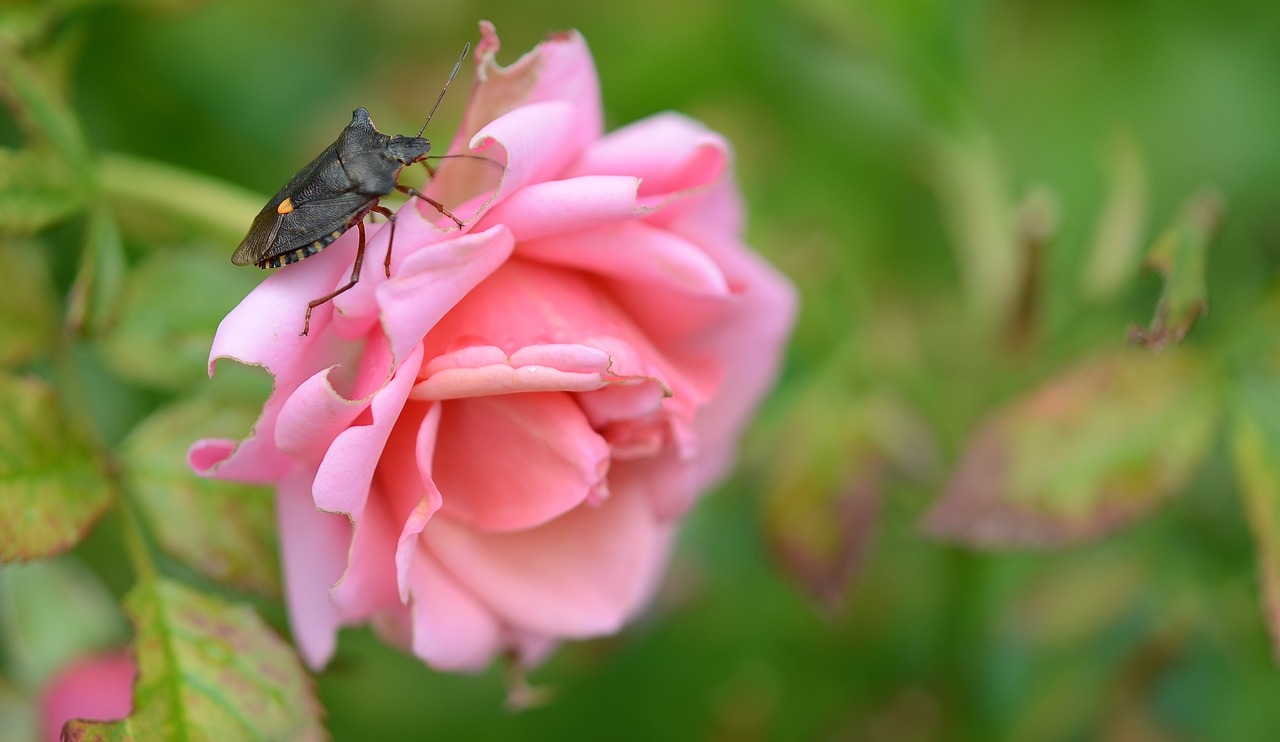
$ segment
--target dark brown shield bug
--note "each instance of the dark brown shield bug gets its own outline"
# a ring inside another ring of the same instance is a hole
[[[470,49],[468,42],[419,132],[414,137],[379,133],[365,108],[358,108],[335,142],[295,175],[270,199],[253,221],[248,232],[231,257],[234,265],[254,264],[261,268],[276,268],[305,259],[327,247],[352,226],[359,228],[359,243],[349,283],[308,303],[301,335],[308,335],[311,311],[357,285],[365,251],[364,217],[375,211],[388,219],[391,231],[384,263],[385,274],[390,277],[391,250],[395,232],[394,212],[380,204],[380,199],[396,190],[425,201],[463,228],[463,222],[447,210],[444,205],[397,181],[402,168],[425,160],[432,145],[422,135]]]

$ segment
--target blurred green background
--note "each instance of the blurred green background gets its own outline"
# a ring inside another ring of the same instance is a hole
[[[702,502],[686,525],[665,587],[652,610],[616,638],[564,646],[530,680],[555,692],[551,703],[518,713],[504,712],[501,668],[473,677],[435,674],[357,629],[344,632],[336,660],[317,679],[335,739],[1280,740],[1280,683],[1260,603],[1254,542],[1237,496],[1228,438],[1215,438],[1171,502],[1129,527],[1058,550],[985,552],[931,538],[919,526],[985,413],[1094,349],[1124,348],[1127,327],[1148,323],[1162,284],[1138,269],[1142,253],[1201,185],[1212,184],[1228,206],[1221,233],[1208,255],[1209,312],[1187,341],[1225,369],[1250,362],[1234,337],[1266,329],[1280,245],[1280,5],[1270,0],[1203,2],[852,0],[648,2],[178,2],[78,3],[54,31],[77,39],[68,95],[94,150],[129,154],[221,180],[264,198],[333,139],[359,104],[388,132],[415,132],[461,48],[484,18],[496,23],[507,64],[555,29],[578,28],[595,54],[610,129],[666,109],[681,110],[729,136],[749,209],[748,241],[796,281],[804,302],[785,375],[743,448],[742,471]],[[136,213],[120,215],[129,266],[187,266],[204,293],[173,290],[191,331],[172,352],[182,368],[110,382],[97,412],[108,438],[119,439],[156,407],[205,381],[201,367],[215,323],[261,276],[229,265],[236,229],[175,229]],[[805,508],[829,514],[868,481],[873,489],[838,547],[804,563]],[[57,287],[72,283],[82,225],[55,226],[45,241],[72,246],[50,266]],[[466,102],[467,68],[426,134],[443,147]],[[110,519],[78,553],[85,558],[111,550]],[[1042,224],[1033,260],[1013,225]],[[109,565],[98,569],[117,591],[129,583]],[[12,120],[0,118],[5,143],[21,141]]]

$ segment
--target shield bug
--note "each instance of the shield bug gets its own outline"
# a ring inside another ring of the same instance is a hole
[[[383,267],[388,279],[395,231],[394,213],[380,204],[380,199],[396,190],[427,202],[462,228],[464,224],[442,204],[397,181],[402,168],[425,160],[432,144],[422,135],[471,47],[468,42],[421,129],[416,136],[386,135],[376,130],[365,107],[358,108],[335,142],[295,175],[261,210],[232,256],[233,265],[255,264],[260,268],[277,268],[305,259],[327,247],[352,226],[359,228],[359,243],[350,282],[308,304],[301,335],[308,335],[311,311],[357,285],[365,250],[365,217],[375,211],[388,219],[391,231]]]

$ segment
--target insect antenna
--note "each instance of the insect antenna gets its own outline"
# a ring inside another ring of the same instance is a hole
[[[449,85],[453,80],[470,50],[470,42],[465,42],[463,50],[448,79],[442,89],[426,120],[416,136],[420,137],[442,101]]]

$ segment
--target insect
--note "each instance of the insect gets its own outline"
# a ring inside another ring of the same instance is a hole
[[[328,246],[354,225],[359,228],[359,244],[349,282],[330,293],[309,302],[301,335],[308,335],[311,311],[357,285],[365,251],[365,217],[375,211],[388,219],[391,231],[384,263],[385,275],[390,278],[391,251],[395,232],[395,215],[380,203],[380,199],[396,190],[427,202],[463,229],[464,224],[442,204],[410,187],[397,183],[402,168],[425,160],[432,144],[422,135],[471,47],[468,42],[421,129],[416,136],[388,135],[378,132],[365,108],[358,108],[335,142],[289,180],[284,187],[269,200],[252,223],[247,234],[231,257],[234,265],[256,264],[260,268],[277,268],[308,258]]]

